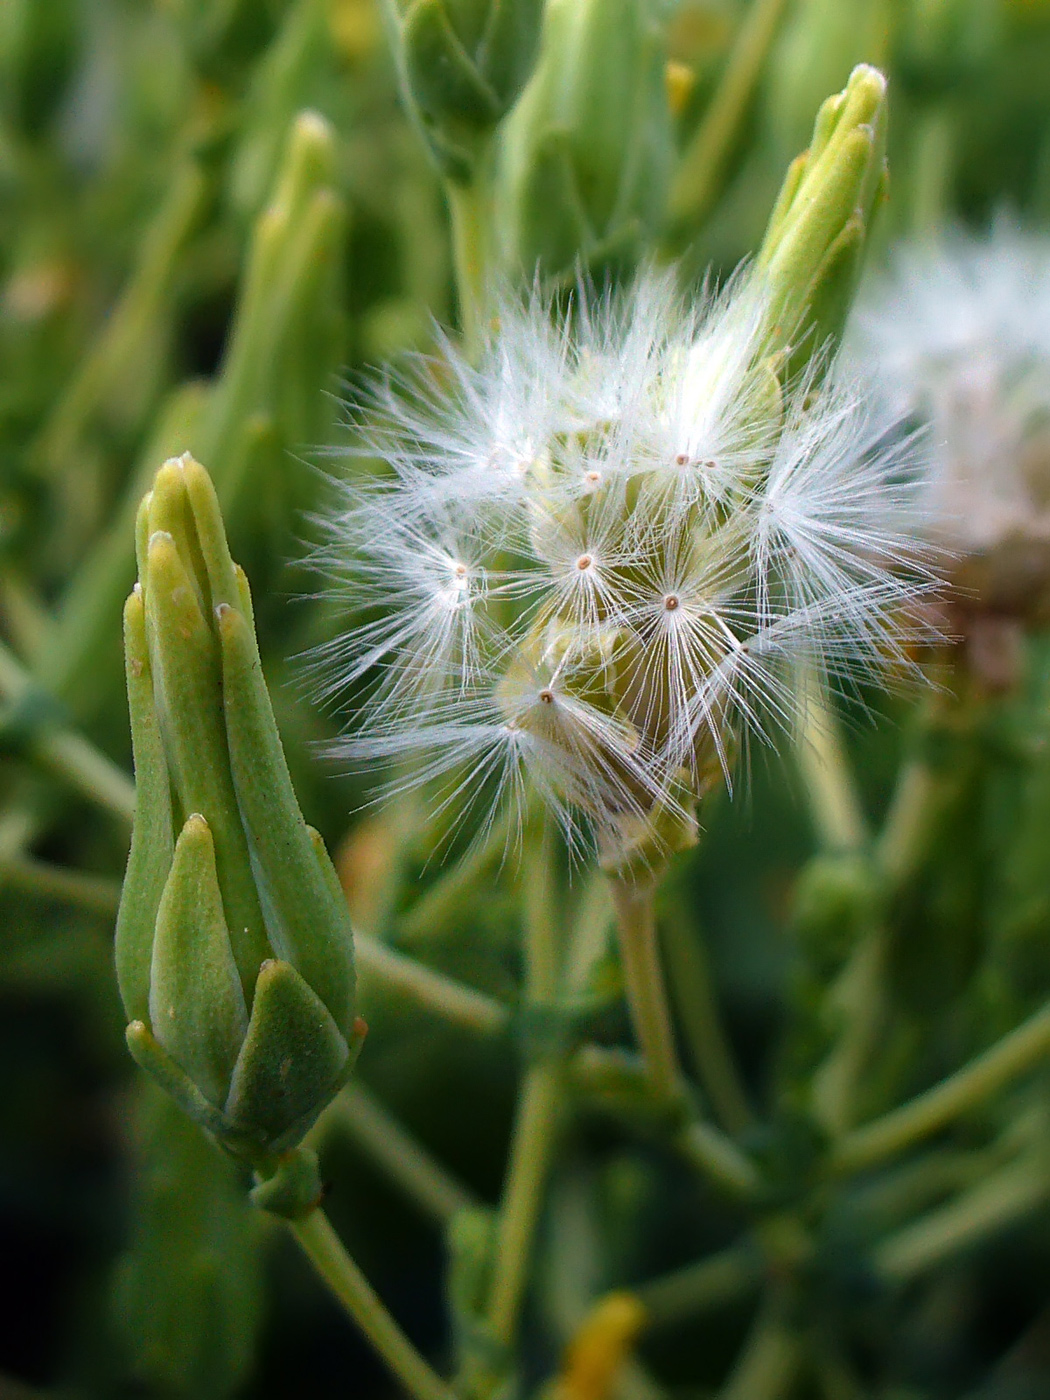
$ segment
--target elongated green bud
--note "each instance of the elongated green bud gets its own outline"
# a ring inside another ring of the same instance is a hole
[[[446,176],[463,183],[470,180],[489,136],[514,105],[532,72],[538,47],[544,0],[412,0],[408,3],[388,0],[389,25],[404,96],[422,127],[431,150]]]
[[[540,63],[501,136],[498,212],[502,259],[513,273],[571,275],[581,258],[589,266],[632,263],[651,239],[662,220],[674,155],[674,137],[665,76],[666,48],[663,24],[648,0],[551,0],[546,9]]]
[[[188,456],[164,464],[140,511],[137,536],[140,582],[125,608],[125,645],[138,794],[136,821],[116,934],[118,975],[132,1053],[194,1119],[269,1180],[278,1158],[292,1150],[349,1074],[364,1025],[355,1018],[355,985],[350,918],[327,854],[306,824],[296,802],[261,670],[247,581],[230,556],[216,495],[204,469]],[[303,1181],[314,1179],[301,1164],[264,1195],[272,1209],[305,1208]]]
[[[863,64],[855,68],[844,91],[824,101],[817,116],[811,146],[790,166],[756,261],[756,270],[764,281],[769,301],[769,352],[786,354],[796,367],[839,339],[859,279],[874,212],[886,186],[886,78],[876,69]]]

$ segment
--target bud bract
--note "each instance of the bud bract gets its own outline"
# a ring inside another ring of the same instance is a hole
[[[571,274],[576,264],[631,263],[652,238],[663,216],[674,154],[673,127],[667,91],[665,26],[651,0],[552,0],[547,9],[540,57],[536,71],[501,136],[498,213],[503,258],[512,272],[540,270],[546,275]]]
[[[130,1022],[126,1036],[133,1055],[222,1146],[262,1168],[293,1148],[348,1076],[364,1027],[355,1017],[355,980],[349,915],[327,853],[298,810],[261,670],[246,579],[230,557],[216,496],[204,468],[187,456],[164,464],[140,510],[138,525],[139,583],[125,606],[125,652],[137,786],[137,810],[116,935],[117,981]]]
[[[790,165],[755,265],[769,291],[769,350],[785,352],[796,365],[809,360],[839,338],[859,280],[873,214],[886,185],[886,78],[876,68],[861,64],[854,70],[844,91],[824,101],[817,116],[811,146]]]
[[[400,4],[395,0],[388,8],[393,45],[403,91],[426,136],[429,145],[445,174],[456,181],[469,181],[485,141],[515,103],[531,74],[538,47],[543,7],[542,0],[413,0]]]

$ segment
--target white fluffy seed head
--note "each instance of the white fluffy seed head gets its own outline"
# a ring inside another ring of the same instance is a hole
[[[350,691],[360,719],[340,750],[354,759],[417,759],[420,779],[445,778],[447,802],[521,797],[531,785],[573,831],[581,818],[610,833],[703,788],[713,767],[728,771],[742,731],[793,719],[789,670],[799,660],[843,674],[901,651],[910,601],[930,582],[914,542],[910,442],[891,422],[872,420],[864,395],[842,382],[782,384],[762,351],[763,303],[752,281],[685,301],[668,276],[646,273],[623,294],[580,293],[570,314],[559,319],[542,297],[502,306],[496,332],[474,368],[448,343],[372,393],[363,450],[387,460],[386,477],[348,480],[318,558],[353,613],[352,625],[318,660],[330,692]]]
[[[954,556],[957,580],[972,600],[1006,612],[1050,607],[1050,239],[1025,235],[1002,223],[986,239],[956,233],[935,243],[898,248],[889,272],[877,279],[855,314],[850,350],[898,410],[925,424],[929,466],[924,504],[928,532]]]

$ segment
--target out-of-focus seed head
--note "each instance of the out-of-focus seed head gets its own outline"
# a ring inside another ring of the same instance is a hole
[[[968,630],[995,616],[1025,624],[1050,617],[1050,242],[1000,226],[989,239],[956,234],[937,243],[898,249],[889,272],[876,279],[858,309],[850,347],[897,409],[926,425],[926,449],[930,458],[925,506],[928,534],[947,552],[957,611]]]

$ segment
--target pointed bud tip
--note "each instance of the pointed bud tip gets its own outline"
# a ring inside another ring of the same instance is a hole
[[[873,90],[877,90],[881,93],[885,93],[889,82],[884,72],[876,66],[866,63],[862,63],[855,66],[851,73],[847,87],[863,84],[870,85]]]
[[[296,118],[294,129],[296,138],[300,141],[328,145],[334,138],[334,132],[331,123],[320,113],[312,109],[308,109],[301,112]]]
[[[164,552],[175,549],[174,537],[168,532],[163,530],[156,530],[150,534],[148,542],[149,553]]]
[[[183,488],[182,477],[182,458],[171,458],[166,460],[158,470],[155,477],[151,497],[155,497],[160,494],[169,491],[181,492]]]

